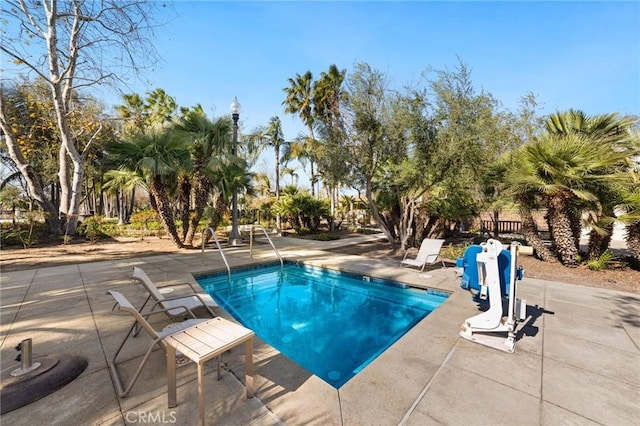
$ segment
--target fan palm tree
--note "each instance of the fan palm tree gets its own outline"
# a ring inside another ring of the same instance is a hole
[[[640,184],[638,180],[637,171],[632,174],[632,179],[630,184],[624,187],[621,193],[622,197],[622,203],[618,205],[622,213],[618,218],[621,223],[625,225],[626,231],[626,241],[627,245],[638,265],[640,265]]]
[[[118,208],[118,225],[128,224],[134,203],[135,195],[135,189],[139,186],[143,187],[148,191],[144,177],[135,172],[124,170],[111,170],[106,172],[104,176],[105,180],[103,187],[107,194],[116,196]],[[127,204],[125,196],[128,194],[129,201]]]
[[[603,144],[601,140],[574,133],[568,134],[546,134],[536,141],[523,146],[518,154],[519,166],[511,168],[506,180],[511,190],[529,198],[538,197],[546,204],[548,221],[554,248],[559,259],[566,266],[577,266],[578,251],[570,217],[570,210],[576,201],[597,203],[597,195],[590,191],[590,183],[610,181],[619,177],[605,172],[629,162],[628,151],[613,150],[611,145]]]
[[[626,152],[629,157],[627,161],[618,164],[619,168],[604,168],[596,173],[608,175],[616,173],[627,173],[629,160],[638,153],[638,148],[629,129],[635,124],[636,120],[631,117],[620,117],[614,113],[590,117],[580,110],[570,110],[563,112],[557,112],[550,115],[545,122],[546,133],[563,137],[572,134],[585,136],[604,145],[609,146],[611,150],[621,153]],[[569,208],[568,212],[575,244],[578,251],[582,228],[582,215],[585,210],[589,212],[588,226],[592,227],[589,236],[589,251],[588,255],[590,259],[598,258],[608,247],[615,219],[614,210],[615,206],[620,200],[619,195],[620,187],[612,184],[611,179],[600,179],[596,181],[590,180],[583,183],[589,187],[589,191],[595,194],[598,198],[593,202],[574,200]]]
[[[185,245],[192,245],[194,237],[211,193],[214,188],[219,181],[217,176],[233,164],[238,165],[242,163],[240,159],[230,154],[232,142],[232,123],[229,117],[219,118],[213,121],[208,118],[201,106],[197,105],[194,109],[184,111],[174,128],[178,135],[187,144],[193,166],[191,174],[185,176],[189,181],[189,185],[184,188],[192,188],[194,193],[194,207],[189,219],[189,224],[184,241]]]
[[[180,139],[176,137],[176,133],[162,127],[155,127],[144,133],[132,135],[128,141],[111,144],[108,149],[122,169],[146,176],[151,197],[165,229],[172,241],[178,248],[183,248],[184,244],[179,237],[173,216],[173,212],[169,195],[169,179],[175,180],[177,170],[188,168],[190,164],[189,153]]]

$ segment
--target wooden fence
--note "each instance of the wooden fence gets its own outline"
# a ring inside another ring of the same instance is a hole
[[[521,221],[514,221],[498,220],[498,233],[521,233]],[[484,233],[493,234],[495,227],[495,222],[491,220],[481,220],[481,232]]]

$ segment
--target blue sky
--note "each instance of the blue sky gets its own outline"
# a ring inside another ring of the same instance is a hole
[[[387,74],[392,87],[400,88],[407,84],[420,82],[423,71],[428,68],[453,70],[461,60],[472,69],[471,77],[477,90],[487,90],[508,109],[516,110],[519,98],[529,92],[536,94],[543,114],[571,108],[580,109],[591,115],[612,112],[640,115],[640,2],[328,2],[257,2],[179,1],[165,11],[169,23],[156,31],[157,49],[162,59],[146,76],[148,82],[130,86],[139,94],[159,87],[176,98],[180,106],[191,106],[200,103],[211,116],[228,115],[230,103],[236,95],[242,105],[241,130],[250,131],[274,115],[281,116],[286,139],[292,139],[305,128],[296,117],[285,115],[281,104],[288,78],[310,70],[317,77],[333,63],[350,72],[356,62],[365,62]],[[109,104],[120,101],[115,96],[105,99]]]
[[[574,108],[593,114],[616,112],[640,115],[640,2],[246,2],[180,1],[166,11],[169,16],[176,14],[169,24],[156,30],[161,61],[148,76],[148,85],[138,84],[131,87],[140,93],[159,86],[175,97],[181,106],[202,105],[208,113],[218,116],[229,113],[229,105],[236,95],[242,106],[241,120],[243,129],[250,130],[275,115],[281,115],[286,138],[292,138],[304,128],[296,117],[285,115],[281,104],[288,78],[309,70],[316,76],[333,64],[350,71],[356,62],[365,62],[387,74],[392,86],[399,88],[406,84],[419,82],[423,71],[429,67],[455,69],[459,59],[472,69],[471,77],[477,90],[483,89],[493,94],[506,108],[515,110],[520,97],[529,92],[537,94],[543,113]]]
[[[332,64],[351,72],[355,63],[364,62],[386,73],[393,88],[401,88],[407,84],[420,82],[422,72],[428,68],[454,70],[460,60],[472,69],[471,77],[477,90],[487,90],[508,109],[516,110],[519,98],[529,92],[536,94],[543,114],[571,108],[580,109],[591,115],[612,112],[640,115],[640,1],[572,2],[526,2],[378,1],[262,2],[178,1],[164,8],[159,20],[169,22],[156,30],[157,48],[162,60],[146,73],[144,82],[132,82],[127,92],[144,93],[159,87],[175,97],[180,106],[190,107],[200,103],[211,116],[228,115],[230,103],[236,95],[242,105],[241,130],[250,131],[274,115],[281,116],[286,139],[292,139],[305,128],[296,116],[285,115],[281,104],[288,78],[310,70],[317,77]],[[120,103],[120,97],[116,93],[95,93],[109,105]]]

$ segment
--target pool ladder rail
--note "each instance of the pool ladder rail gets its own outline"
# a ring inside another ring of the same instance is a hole
[[[201,244],[202,262],[204,265],[204,256],[205,242],[205,238],[207,231],[210,231],[224,263],[226,267],[228,275],[229,282],[231,277],[230,278],[231,273],[230,271],[230,267],[223,250],[214,230],[212,227],[208,227],[203,230],[201,240]]]
[[[264,227],[260,225],[252,225],[250,229],[250,248],[249,252],[252,259],[253,257],[252,253],[253,241],[254,237],[253,236],[255,227],[256,228],[260,229],[267,239],[273,250],[280,262],[282,271],[283,267],[283,260],[279,252],[272,241]]]
[[[203,230],[201,239],[202,243],[201,249],[202,257],[202,261],[204,265],[204,257],[205,241],[206,233],[210,232],[213,238],[227,270],[229,281],[231,276],[230,267],[220,243],[213,228],[212,227],[208,227]],[[281,266],[281,271],[283,268],[283,260],[279,252],[272,241],[264,227],[260,225],[252,225],[250,229],[250,247],[249,249],[250,257],[253,258],[252,250],[253,246],[253,239],[254,229],[257,228],[261,230],[267,239],[274,252],[278,258]]]

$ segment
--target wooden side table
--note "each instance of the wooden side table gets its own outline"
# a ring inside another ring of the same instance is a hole
[[[246,395],[250,399],[253,395],[253,342],[254,332],[240,325],[222,318],[218,317],[188,328],[169,336],[164,339],[167,344],[168,407],[171,408],[177,406],[176,385],[176,350],[197,364],[198,378],[198,399],[200,423],[204,426],[204,391],[203,387],[204,363],[209,360],[218,357],[218,379],[220,379],[220,361],[219,356],[224,352],[244,343],[245,347],[245,373]]]

